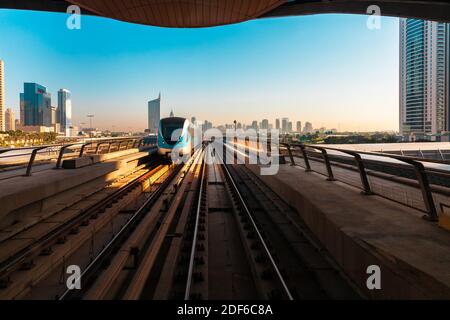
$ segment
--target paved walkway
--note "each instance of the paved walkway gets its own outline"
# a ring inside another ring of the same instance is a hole
[[[375,193],[389,199],[423,211],[427,210],[422,196],[421,190],[407,184],[401,183],[391,180],[399,177],[382,174],[387,179],[369,174],[376,171],[367,170],[369,182],[372,190]],[[358,171],[351,170],[338,166],[333,165],[332,169],[334,176],[337,180],[362,189],[362,185]],[[437,193],[438,192],[433,193],[433,196],[438,213],[441,213],[441,204],[448,206],[450,206],[450,189],[440,187],[440,189],[448,192],[447,194]],[[325,166],[323,162],[310,159],[310,164],[313,171],[326,175],[327,173]],[[295,157],[295,162],[301,166],[304,166],[303,159]],[[418,182],[415,180],[409,180],[409,182]],[[403,178],[400,179],[406,181],[409,179]]]
[[[363,196],[358,189],[336,181],[332,182],[326,180],[324,176],[313,172],[307,173],[301,168],[281,164],[279,173],[274,176],[260,176],[266,183],[296,209],[308,226],[320,240],[337,262],[358,286],[371,298],[443,298],[450,299],[450,232],[440,228],[435,224],[422,219],[422,212],[383,198],[378,196]],[[382,290],[367,290],[366,283],[368,276],[367,267],[371,265],[378,265],[381,269]],[[353,179],[353,173],[340,172]],[[256,166],[250,166],[256,172],[260,172]],[[391,183],[383,183],[388,187]]]

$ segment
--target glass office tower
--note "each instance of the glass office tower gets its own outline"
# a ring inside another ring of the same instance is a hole
[[[449,130],[449,28],[449,24],[413,19],[400,19],[400,95],[399,122],[400,134],[406,136],[411,140],[424,139],[436,140],[437,136]]]

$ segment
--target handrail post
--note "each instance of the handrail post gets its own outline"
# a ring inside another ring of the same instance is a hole
[[[418,180],[422,193],[423,199],[429,216],[424,216],[424,218],[430,221],[438,221],[438,216],[433,197],[429,183],[428,178],[426,174],[424,165],[420,162],[412,160],[412,161],[408,162],[413,165],[415,169]]]
[[[260,145],[259,147],[260,142],[260,138],[259,133],[257,133],[256,140],[256,160],[258,165],[260,162]]]
[[[358,167],[363,188],[364,189],[362,193],[365,195],[373,195],[373,193],[370,186],[365,168],[361,155],[357,153],[353,153],[354,157]]]
[[[306,147],[304,145],[300,145],[300,147],[304,160],[306,168],[305,170],[306,172],[310,172],[311,170],[311,168],[308,157],[306,150]]]
[[[330,181],[335,181],[335,179],[332,170],[331,165],[328,154],[326,150],[327,149],[318,149],[321,150],[322,154],[326,167],[328,176],[327,180]]]
[[[75,144],[71,144],[63,146],[60,149],[60,150],[57,161],[55,168],[55,169],[59,169],[61,165],[62,160],[64,152],[67,148],[74,145]]]
[[[39,148],[33,149],[30,159],[28,163],[27,170],[25,176],[31,176],[32,166],[35,159],[38,151],[44,149],[42,146],[41,148]]]
[[[291,148],[291,145],[290,144],[286,144],[288,151],[289,157],[291,162],[291,166],[295,166],[296,165],[294,160]]]
[[[96,149],[95,154],[98,154],[100,147],[103,143],[100,143],[100,141],[97,145]]]
[[[83,144],[80,150],[79,157],[82,157],[84,153],[85,147],[91,143],[86,143],[84,144]]]

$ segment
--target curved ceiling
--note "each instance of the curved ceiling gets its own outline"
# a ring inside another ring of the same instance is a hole
[[[0,0],[0,8],[4,8],[66,12],[69,5],[75,3],[82,7],[82,14],[97,15],[125,21],[143,24],[171,27],[204,27],[234,23],[257,18],[306,15],[324,13],[336,13],[367,14],[367,8],[372,5],[377,5],[381,11],[381,15],[424,19],[450,22],[450,1],[446,0]]]
[[[168,27],[204,27],[236,23],[256,18],[288,1],[286,0],[174,0],[132,0],[124,1],[118,0],[114,1],[94,0],[67,0],[70,2],[99,15],[108,17],[119,20],[150,25]]]

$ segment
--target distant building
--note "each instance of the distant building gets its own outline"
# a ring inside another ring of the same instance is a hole
[[[291,133],[293,130],[292,130],[293,128],[292,123],[290,120],[287,124],[287,133]]]
[[[3,60],[0,60],[0,131],[5,131],[5,102],[4,75],[4,64]]]
[[[313,131],[313,127],[311,123],[310,122],[306,122],[303,130],[305,134],[306,133],[312,133]]]
[[[420,138],[424,138],[438,135],[450,130],[450,111],[449,107],[450,91],[449,71],[450,67],[449,59],[450,55],[450,24],[413,19],[400,19],[400,93],[399,124],[400,134],[410,139],[414,136]]]
[[[51,107],[51,95],[47,91],[45,87],[41,85],[34,83],[24,83],[24,91],[23,96],[21,93],[21,98],[23,98],[24,116],[24,121],[23,125],[28,126],[44,126],[44,113],[47,107]]]
[[[281,127],[281,133],[285,134],[286,132],[287,134],[288,129],[288,125],[289,119],[287,118],[282,118]]]
[[[214,125],[210,122],[206,120],[204,122],[203,130],[205,131],[212,128],[213,126]]]
[[[55,127],[39,126],[24,126],[20,125],[16,127],[16,130],[20,130],[24,132],[29,132],[46,133],[55,132]]]
[[[258,122],[255,120],[253,121],[252,122],[251,128],[255,130],[259,129],[258,128]]]
[[[269,128],[269,124],[268,119],[263,119],[261,123],[261,129],[268,130]]]
[[[280,130],[280,120],[278,119],[276,119],[275,124],[275,129]]]
[[[52,124],[59,123],[59,127],[60,131],[64,133],[67,136],[69,136],[69,130],[72,125],[72,109],[71,92],[66,89],[60,89],[58,92],[58,105],[57,110],[55,116],[57,120],[52,122]]]
[[[44,109],[43,120],[43,126],[52,127],[56,122],[56,107],[48,106],[47,105]]]
[[[22,125],[24,125],[25,121],[25,115],[24,104],[25,106],[24,99],[24,94],[22,93],[20,93],[20,119],[19,123]]]
[[[156,133],[159,127],[160,117],[160,112],[161,94],[159,94],[158,98],[150,101],[148,103],[148,131],[151,133]]]
[[[14,131],[15,129],[15,115],[12,109],[8,108],[5,112],[5,130],[8,131]]]
[[[174,113],[172,109],[169,115],[169,117],[174,117]]]
[[[301,121],[297,121],[296,124],[296,132],[301,133],[302,131],[302,125]]]
[[[195,125],[196,121],[196,117],[192,116],[191,119],[191,124],[194,125]]]

